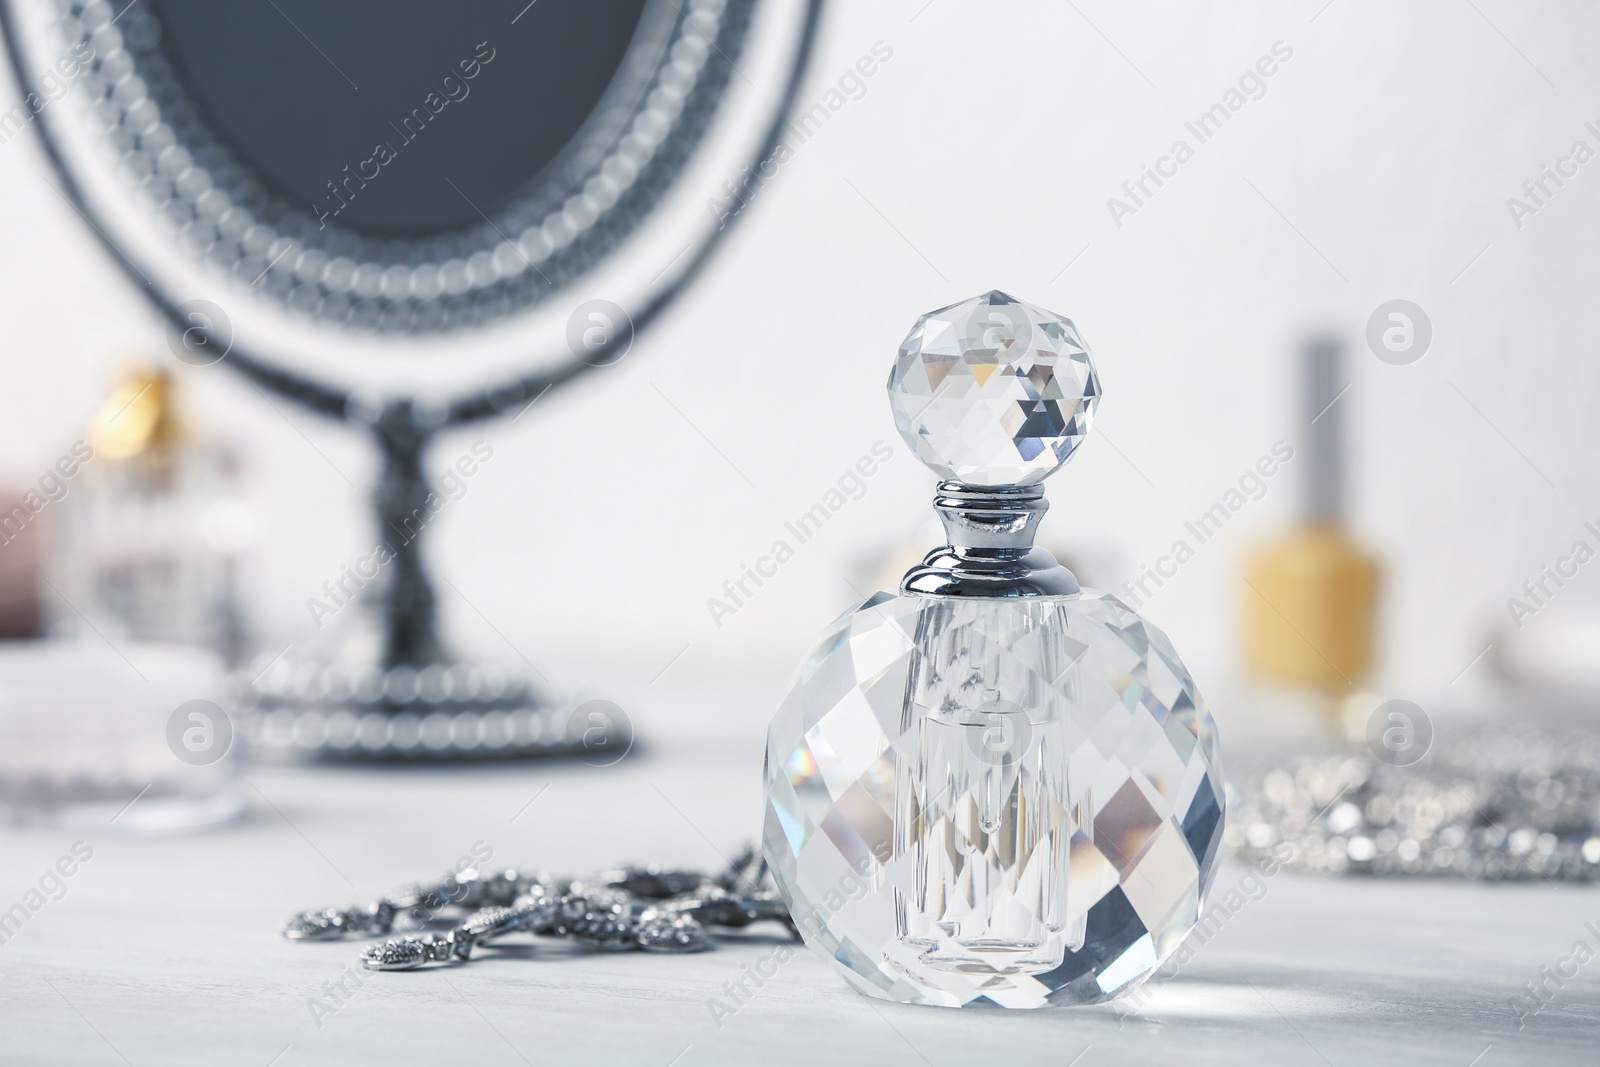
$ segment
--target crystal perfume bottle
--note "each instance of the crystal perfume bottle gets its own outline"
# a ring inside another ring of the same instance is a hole
[[[1089,429],[1101,389],[1089,353],[1069,319],[992,291],[921,317],[901,347],[887,387],[897,427],[916,455],[942,478],[933,501],[949,540],[906,574],[897,592],[881,592],[836,620],[812,651],[770,727],[766,760],[765,855],[802,937],[863,993],[900,1002],[957,1006],[986,1001],[1009,1008],[1102,1001],[1132,990],[1170,956],[1198,919],[1221,839],[1224,801],[1213,721],[1166,636],[1109,595],[1086,589],[1032,539],[1047,506],[1040,483],[1069,459]]]

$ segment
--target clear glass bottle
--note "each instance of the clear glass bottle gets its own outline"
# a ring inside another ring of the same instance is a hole
[[[129,367],[90,424],[86,448],[72,450],[77,465],[68,490],[51,510],[47,584],[52,641],[0,650],[0,810],[11,818],[116,831],[164,832],[213,825],[242,815],[246,801],[226,667],[240,652],[241,630],[234,585],[237,557],[249,534],[248,513],[239,502],[229,454],[191,430],[180,413],[171,378],[158,368],[139,364]]]
[[[934,503],[949,539],[904,576],[899,591],[880,593],[835,621],[808,658],[768,732],[765,854],[804,939],[865,993],[896,1001],[958,1006],[983,1000],[1011,1008],[1100,1001],[1129,991],[1150,975],[1194,927],[1215,863],[1224,807],[1214,727],[1189,675],[1164,635],[1112,597],[1086,589],[1032,539],[1046,508],[1041,482],[1067,460],[1088,431],[1101,388],[1088,352],[1070,321],[996,291],[922,316],[902,347],[888,386],[898,428],[914,452],[942,478]]]
[[[48,568],[61,595],[53,599],[50,630],[59,636],[83,636],[191,646],[211,650],[232,666],[240,662],[246,639],[237,586],[240,555],[252,536],[252,520],[239,495],[234,459],[227,449],[196,431],[184,413],[176,383],[167,372],[147,363],[130,363],[88,428],[94,460],[84,464],[76,491],[62,502],[62,524]]]

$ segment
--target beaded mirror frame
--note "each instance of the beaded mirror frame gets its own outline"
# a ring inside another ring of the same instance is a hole
[[[479,224],[423,236],[385,236],[344,225],[279,192],[212,127],[164,47],[160,10],[151,3],[55,2],[64,55],[92,55],[78,79],[148,209],[166,216],[186,250],[299,314],[331,325],[410,333],[465,329],[539,303],[588,273],[621,243],[672,187],[712,122],[748,28],[757,0],[657,0],[647,5],[634,43],[596,110],[561,156]]]

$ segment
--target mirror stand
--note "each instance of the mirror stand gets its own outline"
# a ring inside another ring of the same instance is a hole
[[[430,511],[429,498],[433,495],[423,474],[423,456],[434,434],[418,420],[415,406],[408,398],[389,402],[371,428],[383,463],[375,500],[381,535],[394,554],[391,573],[383,597],[383,633],[382,666],[387,669],[405,665],[421,669],[443,661],[445,656],[435,628],[435,597],[421,560],[419,539]]]
[[[315,642],[288,648],[271,660],[260,661],[241,675],[241,704],[249,712],[251,747],[268,758],[313,758],[329,762],[473,760],[551,755],[582,755],[593,760],[632,746],[631,726],[613,705],[597,701],[582,705],[552,693],[531,665],[456,659],[437,634],[435,591],[422,558],[423,538],[438,498],[426,479],[425,456],[438,431],[448,427],[409,397],[385,401],[374,417],[352,419],[367,426],[380,455],[381,470],[373,497],[380,541],[373,572],[355,575],[362,588],[342,590],[354,600],[370,581],[378,596],[356,604],[378,623],[377,656],[349,656]]]

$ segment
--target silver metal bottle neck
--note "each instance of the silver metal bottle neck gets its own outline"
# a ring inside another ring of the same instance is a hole
[[[921,563],[906,573],[900,587],[902,593],[926,596],[982,598],[1009,598],[1076,595],[1081,591],[1075,576],[1047,551],[1033,545],[1037,525],[1049,507],[1042,486],[978,486],[944,480],[937,489],[933,504],[945,529],[949,543],[930,551]]]

